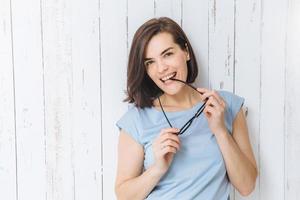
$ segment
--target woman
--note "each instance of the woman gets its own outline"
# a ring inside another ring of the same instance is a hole
[[[194,88],[190,84],[194,82],[198,73],[198,68],[191,44],[178,24],[168,18],[150,19],[139,28],[135,34],[130,51],[127,74],[127,97],[125,101],[133,104],[117,123],[120,130],[118,149],[118,165],[115,191],[118,199],[153,199],[172,200],[176,199],[185,200],[189,199],[218,200],[229,200],[230,183],[243,195],[247,195],[254,191],[257,174],[257,169],[255,160],[249,140],[246,122],[242,108],[244,99],[229,92],[223,91],[213,91],[203,88]]]

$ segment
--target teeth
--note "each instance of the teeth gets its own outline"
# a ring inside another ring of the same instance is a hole
[[[162,78],[161,80],[164,81],[166,81],[174,76],[175,76],[176,72],[175,72],[171,74]]]

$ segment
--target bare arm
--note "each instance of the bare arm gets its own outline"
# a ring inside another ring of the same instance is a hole
[[[116,184],[115,189],[118,200],[124,200],[128,199],[133,200],[145,199],[146,197],[151,191],[155,186],[162,176],[157,172],[156,172],[155,168],[150,168],[142,174],[143,167],[143,163],[144,155],[143,147],[132,139],[128,134],[123,131],[122,130],[119,137],[118,152],[118,164]]]
[[[232,135],[229,134],[225,125],[225,119],[224,115],[227,104],[224,100],[216,91],[203,88],[197,88],[198,91],[203,93],[202,99],[208,99],[204,111],[205,116],[208,120],[209,126],[212,132],[215,136],[223,156],[230,181],[235,188],[244,196],[248,195],[254,190],[257,176],[258,173],[255,159],[252,150],[249,138],[248,130],[246,120],[242,109],[240,109],[236,116],[234,120],[233,125]]]
[[[230,181],[240,194],[244,196],[248,195],[254,190],[257,176],[258,173],[256,163],[249,139],[247,125],[244,114],[242,109],[240,109],[233,123],[233,134],[232,136],[226,132],[215,134],[217,140],[220,148],[222,152]]]
[[[136,200],[145,199],[157,184],[161,178],[166,172],[172,161],[174,153],[179,149],[179,146],[175,140],[177,141],[177,137],[173,134],[162,132],[153,144],[154,153],[157,158],[158,162],[156,162],[144,172],[143,171],[144,152],[143,147],[122,130],[119,137],[118,152],[118,159],[117,176],[115,188],[116,195],[119,200]],[[161,149],[161,145],[167,146],[165,147],[167,148]]]

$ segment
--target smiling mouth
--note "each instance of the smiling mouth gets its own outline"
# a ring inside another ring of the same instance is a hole
[[[174,73],[160,79],[163,83],[164,83],[169,80],[175,77],[177,73],[175,71]]]

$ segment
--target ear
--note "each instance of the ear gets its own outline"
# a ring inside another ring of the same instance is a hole
[[[187,54],[187,61],[190,61],[190,56],[188,51]]]
[[[189,49],[187,43],[185,43],[186,52],[187,60],[188,62],[190,60],[190,56]]]

